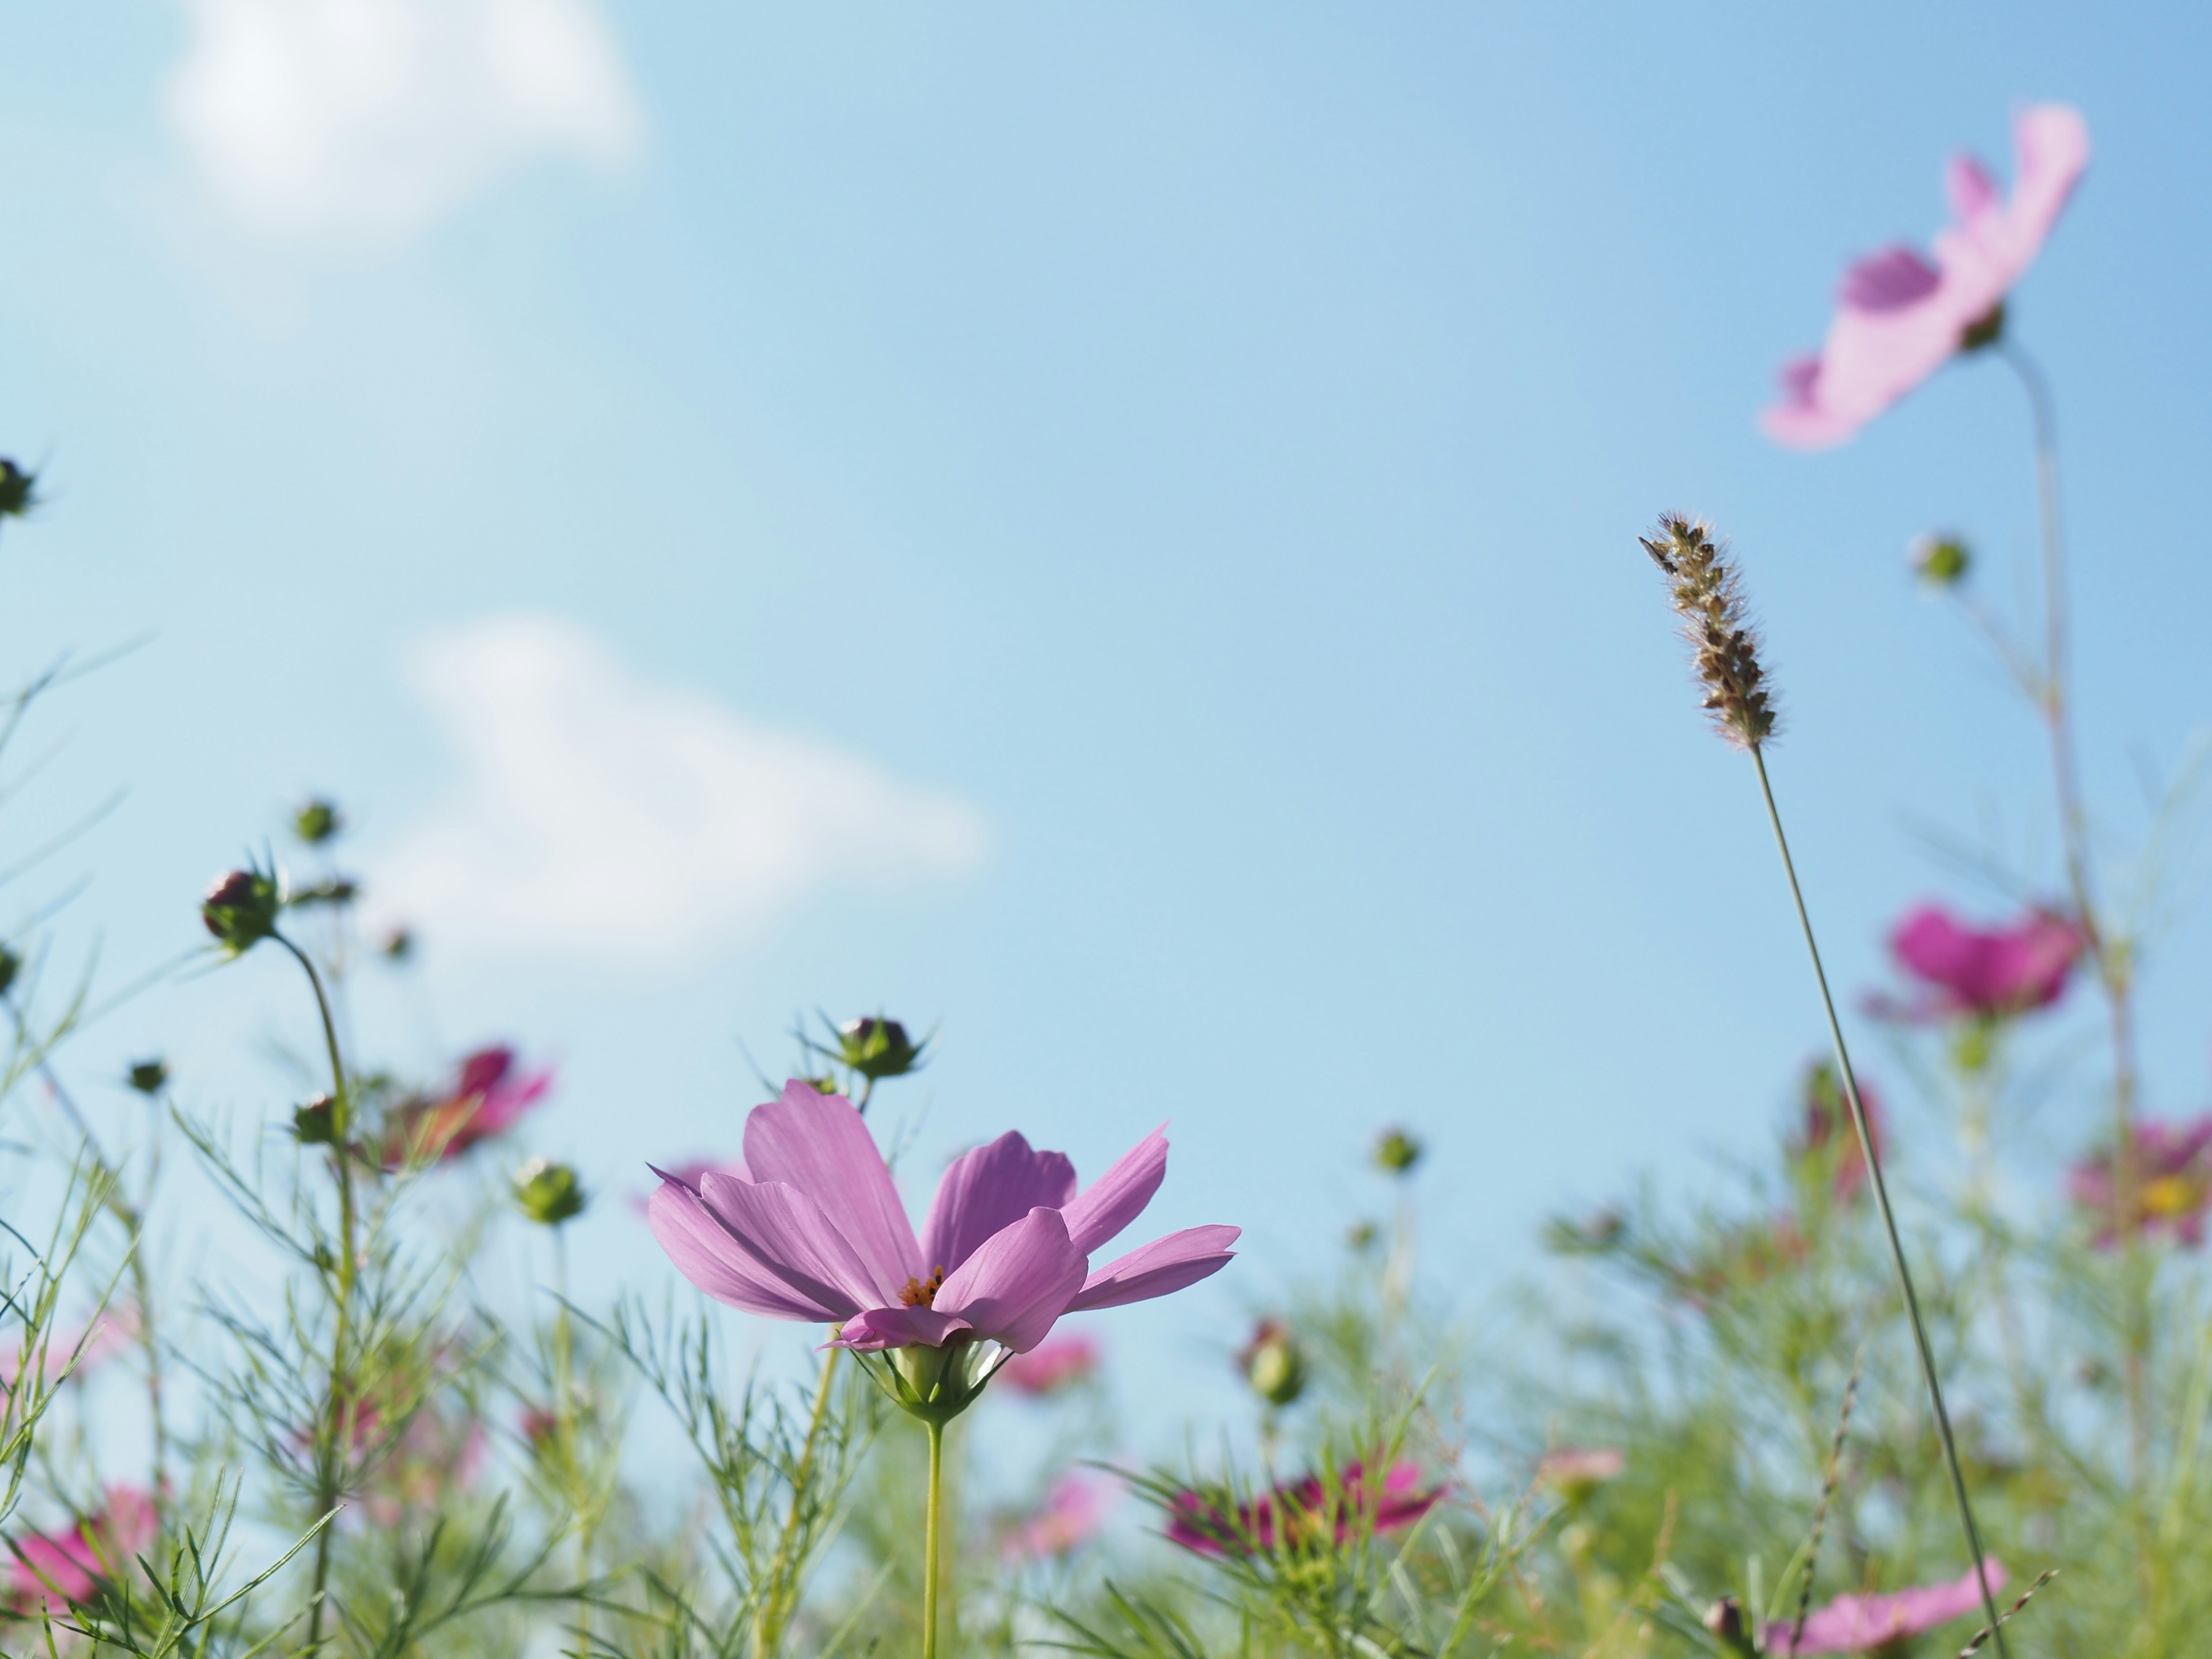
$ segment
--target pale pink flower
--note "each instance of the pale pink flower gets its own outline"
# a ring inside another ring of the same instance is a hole
[[[57,1603],[80,1604],[90,1601],[101,1584],[128,1573],[135,1558],[152,1544],[158,1528],[151,1495],[138,1488],[119,1486],[109,1488],[101,1508],[69,1527],[52,1532],[20,1536],[13,1540],[10,1601],[19,1610],[28,1611],[44,1604],[58,1613],[64,1609]]]
[[[668,1166],[667,1174],[684,1184],[696,1189],[706,1175],[714,1174],[736,1180],[750,1181],[750,1176],[741,1158],[718,1159],[700,1158],[689,1160]],[[631,1206],[642,1215],[649,1213],[650,1194],[639,1194],[630,1200]]]
[[[70,1380],[80,1380],[128,1347],[137,1336],[139,1326],[136,1309],[127,1304],[109,1308],[82,1326],[55,1331],[48,1337],[44,1351],[46,1375],[56,1376],[76,1358],[69,1374]],[[23,1363],[20,1337],[0,1350],[0,1394],[11,1390]]]
[[[526,1073],[512,1047],[496,1045],[471,1053],[462,1060],[453,1083],[439,1097],[413,1100],[396,1113],[388,1134],[384,1159],[388,1169],[411,1160],[446,1162],[458,1158],[478,1143],[506,1133],[550,1092],[556,1075],[550,1068]]]
[[[1957,1582],[1878,1595],[1843,1595],[1808,1618],[1801,1640],[1791,1644],[1792,1625],[1785,1621],[1769,1625],[1767,1632],[1767,1650],[1779,1656],[1873,1653],[1949,1622],[1978,1608],[1983,1601],[1978,1576],[1972,1569]],[[2002,1589],[2008,1575],[1995,1557],[1985,1557],[1983,1566],[1992,1594]]]
[[[1004,1384],[1022,1394],[1035,1397],[1050,1395],[1094,1375],[1101,1360],[1097,1344],[1087,1335],[1077,1334],[1049,1338],[1030,1352],[1012,1356],[998,1373]]]
[[[1040,1508],[1010,1528],[1002,1542],[1007,1558],[1022,1561],[1055,1559],[1070,1554],[1096,1534],[1109,1511],[1121,1496],[1121,1484],[1105,1478],[1070,1471],[1054,1481]]]
[[[2193,1247],[2203,1244],[2207,1212],[2212,1209],[2212,1114],[2183,1124],[2168,1124],[2154,1120],[2138,1121],[2131,1129],[2130,1229],[2142,1236],[2166,1236]],[[2074,1200],[2103,1221],[2094,1242],[2107,1249],[2118,1242],[2119,1230],[2116,1225],[2116,1156],[2108,1146],[2078,1162],[2069,1174],[2068,1190]]]
[[[1536,1472],[1538,1481],[1553,1487],[1571,1503],[1584,1502],[1599,1486],[1618,1478],[1626,1469],[1626,1455],[1618,1449],[1607,1447],[1562,1447],[1547,1453],[1540,1462]]]
[[[1820,355],[1792,360],[1781,372],[1784,398],[1763,413],[1760,422],[1771,438],[1795,448],[1818,449],[1842,443],[1962,349],[1996,338],[2006,295],[2038,255],[2090,156],[2086,123],[2078,110],[2056,104],[2027,107],[2014,119],[2015,179],[2011,200],[2002,200],[1996,183],[1978,160],[1963,154],[1950,163],[1946,182],[1955,222],[1936,236],[1933,261],[1909,246],[1895,245],[1854,263],[1844,274],[1835,318]]]
[[[1395,1462],[1377,1480],[1358,1460],[1346,1465],[1333,1485],[1313,1474],[1279,1486],[1231,1508],[1219,1495],[1194,1491],[1181,1492],[1172,1501],[1168,1538],[1203,1555],[1245,1554],[1310,1544],[1325,1534],[1340,1545],[1351,1541],[1365,1524],[1378,1536],[1413,1525],[1443,1500],[1443,1486],[1422,1486],[1419,1466],[1409,1462]]]

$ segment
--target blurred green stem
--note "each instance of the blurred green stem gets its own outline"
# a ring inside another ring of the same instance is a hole
[[[833,1381],[842,1348],[831,1347],[823,1361],[800,1455],[793,1476],[791,1504],[768,1577],[768,1591],[757,1616],[755,1651],[759,1659],[766,1659],[775,1652],[795,1596],[796,1563],[793,1558],[819,1443],[831,1401]]]
[[[331,1126],[333,1163],[340,1200],[340,1240],[336,1272],[335,1324],[328,1392],[328,1431],[335,1438],[321,1470],[317,1496],[319,1519],[335,1508],[342,1488],[341,1474],[352,1437],[356,1402],[347,1397],[349,1317],[356,1270],[356,1217],[351,1170],[349,1091],[332,1010],[320,976],[309,957],[280,931],[271,935],[300,963],[313,991],[332,1075]],[[319,1647],[334,1528],[325,1524],[317,1534],[307,1644],[311,1656]]]
[[[1984,1564],[1985,1558],[1959,1457],[1935,1359],[1878,1157],[1794,865],[1760,747],[1753,744],[1750,750],[1822,1001],[1838,1069],[1884,1228],[1915,1341],[1938,1433],[1997,1657],[2009,1659],[1996,1598]]]
[[[925,1539],[922,1659],[936,1659],[939,1591],[944,1425],[933,1420],[927,1423],[929,1454]]]

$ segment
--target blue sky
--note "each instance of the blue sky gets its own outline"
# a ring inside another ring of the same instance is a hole
[[[1939,226],[1944,158],[1971,145],[2008,173],[2008,114],[2024,98],[2077,102],[2097,145],[2093,171],[2014,308],[2059,388],[2076,565],[2081,719],[2116,869],[2140,838],[2139,768],[2172,771],[2212,706],[2211,588],[2193,488],[2210,440],[2209,21],[2189,8],[1616,6],[647,7],[598,1],[191,0],[182,5],[13,9],[0,61],[0,451],[46,462],[50,510],[0,535],[0,648],[18,674],[59,650],[144,642],[58,698],[24,754],[56,752],[12,811],[17,849],[121,786],[121,806],[9,897],[18,917],[84,875],[59,930],[117,985],[196,943],[195,895],[308,789],[335,793],[360,826],[345,856],[426,942],[414,984],[364,989],[363,1030],[410,1066],[501,1036],[560,1059],[564,1081],[530,1139],[619,1194],[643,1160],[728,1146],[795,1010],[885,1008],[941,1031],[919,1165],[1013,1123],[1092,1170],[1164,1118],[1176,1146],[1159,1220],[1244,1224],[1249,1255],[1216,1284],[1121,1327],[1210,1377],[1241,1310],[1328,1261],[1345,1222],[1385,1202],[1361,1157],[1382,1122],[1418,1129],[1431,1274],[1469,1301],[1531,1261],[1534,1224],[1656,1168],[1689,1185],[1763,1146],[1820,1027],[1747,768],[1702,729],[1635,532],[1664,506],[1707,511],[1735,537],[1768,630],[1790,722],[1775,770],[1838,981],[1879,983],[1885,922],[1923,893],[1990,904],[1930,860],[1908,826],[1936,823],[2056,875],[2036,738],[1956,618],[1912,591],[1902,550],[1939,523],[1974,538],[1999,598],[2033,532],[2024,410],[1995,365],[1954,367],[1842,452],[1785,454],[1753,428],[1777,362],[1817,342],[1844,259]],[[250,1116],[288,1103],[264,1041],[307,1036],[280,963],[259,960],[139,994],[68,1053],[88,1093],[137,1052],[172,1054],[188,1101]],[[2205,1104],[2209,953],[2185,908],[2154,955],[2147,1006],[2154,1110]],[[624,1205],[583,1221],[593,1289],[664,1271]],[[2093,1103],[2061,1097],[2020,1138],[2052,1157],[2091,1133]]]

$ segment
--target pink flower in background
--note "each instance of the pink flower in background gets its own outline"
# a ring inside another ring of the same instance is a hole
[[[1051,1338],[1027,1353],[1018,1354],[1006,1363],[999,1374],[1006,1385],[1030,1396],[1045,1396],[1091,1376],[1097,1370],[1101,1358],[1097,1344],[1086,1335],[1073,1334]]]
[[[398,1525],[409,1514],[433,1510],[448,1492],[466,1489],[481,1472],[489,1443],[482,1422],[472,1415],[457,1419],[425,1407],[413,1415],[374,1471],[362,1499],[362,1512],[374,1525],[387,1528]]]
[[[1833,1199],[1848,1202],[1863,1189],[1868,1180],[1865,1158],[1836,1069],[1831,1061],[1820,1060],[1808,1067],[1799,1125],[1787,1148],[1793,1161],[1802,1165],[1816,1163],[1825,1171]],[[1875,1091],[1865,1078],[1857,1079],[1859,1095],[1877,1156],[1885,1156],[1885,1113]]]
[[[1916,1588],[1885,1595],[1843,1595],[1809,1616],[1800,1641],[1792,1646],[1790,1623],[1771,1623],[1767,1629],[1767,1650],[1786,1656],[1875,1652],[1978,1609],[1982,1600],[1978,1575],[1971,1570],[1955,1583]],[[1992,1593],[2004,1586],[2008,1574],[1995,1557],[1985,1557],[1983,1564]]]
[[[100,1583],[125,1573],[136,1556],[151,1546],[158,1528],[150,1494],[132,1486],[109,1487],[101,1508],[70,1528],[50,1533],[20,1536],[13,1540],[10,1602],[19,1609],[30,1610],[44,1603],[59,1613],[58,1602],[82,1604],[92,1599]]]
[[[1279,1540],[1295,1547],[1327,1531],[1339,1545],[1351,1541],[1371,1511],[1372,1531],[1377,1535],[1400,1530],[1418,1522],[1443,1499],[1443,1486],[1423,1487],[1419,1466],[1401,1461],[1376,1480],[1357,1460],[1346,1466],[1333,1490],[1318,1476],[1307,1476],[1237,1505],[1233,1519],[1225,1503],[1214,1495],[1188,1490],[1175,1497],[1167,1535],[1171,1540],[1200,1553],[1217,1555],[1274,1550]]]
[[[2133,1128],[2130,1227],[2139,1235],[2167,1237],[2196,1247],[2204,1243],[2206,1212],[2212,1208],[2212,1114],[2185,1124],[2172,1125],[2152,1120],[2137,1121]],[[2104,1220],[2095,1242],[2108,1248],[2118,1243],[2119,1231],[2115,1224],[2117,1158],[2108,1147],[2081,1161],[2069,1173],[2067,1189],[2075,1202]]]
[[[476,1051],[463,1059],[454,1085],[441,1097],[413,1101],[398,1112],[385,1152],[387,1168],[411,1159],[443,1162],[457,1159],[477,1144],[507,1132],[544,1098],[554,1084],[550,1068],[525,1073],[512,1047],[499,1045]]]
[[[1813,450],[1842,443],[1967,346],[1987,343],[2001,327],[2002,301],[2038,255],[2089,158],[2089,143],[2084,118],[2068,105],[2041,105],[2023,110],[2014,121],[2015,175],[2012,198],[2005,202],[1987,168],[1969,155],[1953,159],[1946,179],[1955,223],[1936,235],[1932,261],[1911,246],[1893,246],[1856,262],[1845,272],[1830,332],[1819,356],[1792,360],[1782,371],[1783,398],[1762,414],[1761,424],[1771,438],[1793,447]]]
[[[1063,1154],[1035,1151],[1014,1131],[953,1161],[942,1178],[919,1239],[912,1229],[888,1168],[860,1115],[848,1100],[793,1079],[779,1098],[750,1113],[743,1139],[747,1179],[708,1171],[694,1186],[664,1171],[647,1212],[656,1237],[687,1279],[725,1304],[772,1317],[841,1325],[833,1344],[866,1352],[993,1340],[1017,1354],[1036,1349],[1061,1315],[1161,1297],[1210,1276],[1230,1261],[1238,1228],[1204,1225],[1167,1235],[1092,1272],[1087,1258],[1135,1220],[1164,1180],[1168,1142],[1156,1131],[1079,1194],[1073,1166]]]
[[[1583,1502],[1602,1485],[1618,1478],[1626,1470],[1626,1456],[1619,1449],[1606,1447],[1584,1448],[1562,1447],[1547,1453],[1537,1465],[1536,1480],[1553,1488],[1571,1504]]]
[[[1105,1516],[1122,1494],[1118,1481],[1073,1471],[1055,1480],[1041,1507],[1008,1530],[1002,1543],[1007,1558],[1020,1560],[1053,1559],[1073,1553],[1096,1534]]]
[[[45,1367],[47,1376],[58,1376],[75,1355],[75,1364],[69,1373],[70,1380],[80,1380],[124,1350],[137,1337],[138,1322],[135,1308],[125,1305],[108,1309],[82,1327],[52,1332],[45,1348]],[[22,1361],[21,1340],[17,1338],[0,1352],[0,1394],[12,1389]]]
[[[2033,911],[2008,927],[1981,930],[1960,921],[1940,906],[1929,902],[1913,910],[1892,933],[1891,948],[1901,967],[1922,983],[1925,994],[1918,1001],[1899,1008],[1878,1003],[1875,1009],[1893,1018],[1926,1021],[1966,1017],[1992,1020],[2050,1006],[2058,1000],[2087,947],[2081,932],[2071,921],[2045,909]]]

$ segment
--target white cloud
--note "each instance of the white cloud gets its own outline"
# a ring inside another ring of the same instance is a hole
[[[295,235],[391,239],[416,231],[540,154],[568,153],[605,167],[628,161],[641,146],[642,118],[619,52],[593,0],[185,0],[191,40],[167,89],[170,124],[226,205],[258,230]]]
[[[899,884],[963,872],[981,860],[987,836],[977,813],[957,799],[895,781],[861,759],[814,741],[763,729],[702,694],[640,678],[583,628],[550,616],[508,615],[426,635],[405,655],[406,678],[456,751],[463,770],[458,787],[370,867],[380,908],[417,924],[434,944],[480,951],[576,954],[653,963],[754,937],[781,913],[830,887]]]

